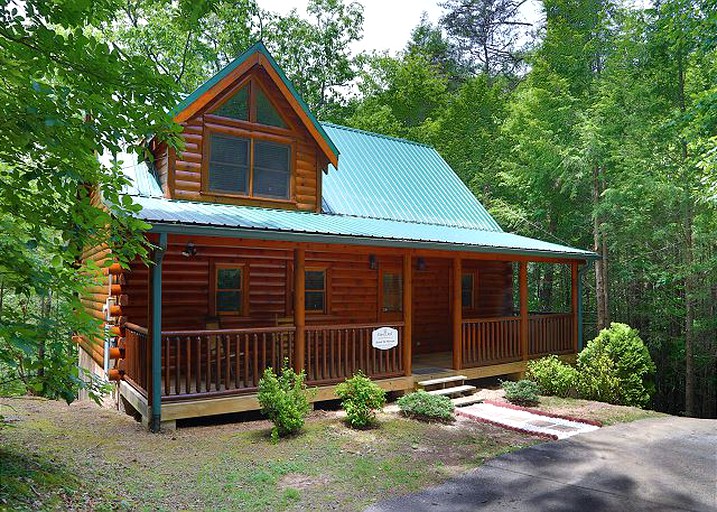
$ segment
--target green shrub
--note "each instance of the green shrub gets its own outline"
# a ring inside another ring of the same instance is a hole
[[[537,360],[531,361],[527,364],[526,378],[536,383],[541,394],[563,397],[574,395],[577,385],[577,380],[578,374],[575,368],[563,362],[555,355],[551,355]]]
[[[515,404],[528,406],[533,405],[537,405],[539,388],[535,382],[528,380],[520,380],[516,382],[510,381],[502,381],[502,386],[505,391],[505,395],[506,399]]]
[[[303,371],[298,374],[289,366],[286,360],[279,376],[277,376],[271,367],[267,368],[259,382],[258,400],[262,408],[261,412],[274,424],[271,435],[273,441],[278,441],[278,438],[298,432],[304,425],[306,417],[310,411],[309,394],[305,384],[305,375]]]
[[[372,381],[360,371],[351,378],[340,384],[336,388],[336,394],[342,401],[342,406],[347,415],[347,423],[354,428],[364,428],[374,423],[376,418],[376,412],[384,406],[386,401],[385,395],[385,391]]]
[[[398,399],[397,403],[403,414],[409,417],[426,421],[434,420],[443,421],[451,421],[453,418],[454,405],[448,397],[436,395],[432,395],[423,390],[420,390],[403,396]]]
[[[589,342],[585,348],[578,356],[578,390],[583,398],[606,401],[617,404],[643,407],[648,404],[654,391],[652,378],[656,370],[647,348],[639,336],[638,331],[620,323],[612,323],[609,329],[603,329],[595,339]]]

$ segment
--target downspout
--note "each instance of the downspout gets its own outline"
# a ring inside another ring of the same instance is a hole
[[[161,421],[161,342],[162,320],[162,262],[167,246],[167,233],[160,233],[158,245],[154,252],[153,259],[154,266],[152,274],[152,316],[151,331],[151,361],[152,383],[151,395],[152,397],[150,431],[159,433]]]
[[[578,349],[579,351],[583,349],[584,342],[583,337],[584,333],[583,332],[583,277],[593,263],[593,260],[588,260],[586,264],[579,269],[578,274]]]

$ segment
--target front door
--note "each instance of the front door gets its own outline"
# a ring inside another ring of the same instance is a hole
[[[403,318],[403,285],[402,268],[399,266],[382,266],[380,271],[379,294],[379,320],[382,322],[400,322]]]

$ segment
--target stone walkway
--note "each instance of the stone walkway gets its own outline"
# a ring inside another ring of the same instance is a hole
[[[457,414],[469,418],[494,424],[518,431],[538,434],[557,439],[562,439],[586,432],[597,430],[597,426],[585,423],[535,414],[525,410],[495,405],[490,403],[481,403],[455,409]]]

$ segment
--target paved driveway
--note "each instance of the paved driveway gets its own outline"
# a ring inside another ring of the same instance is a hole
[[[587,511],[665,511],[678,510],[717,511],[717,421],[670,417],[644,420],[605,428],[565,440],[541,444],[494,459],[475,470],[439,486],[411,495],[382,502],[367,510],[373,512],[430,512],[493,511]]]

